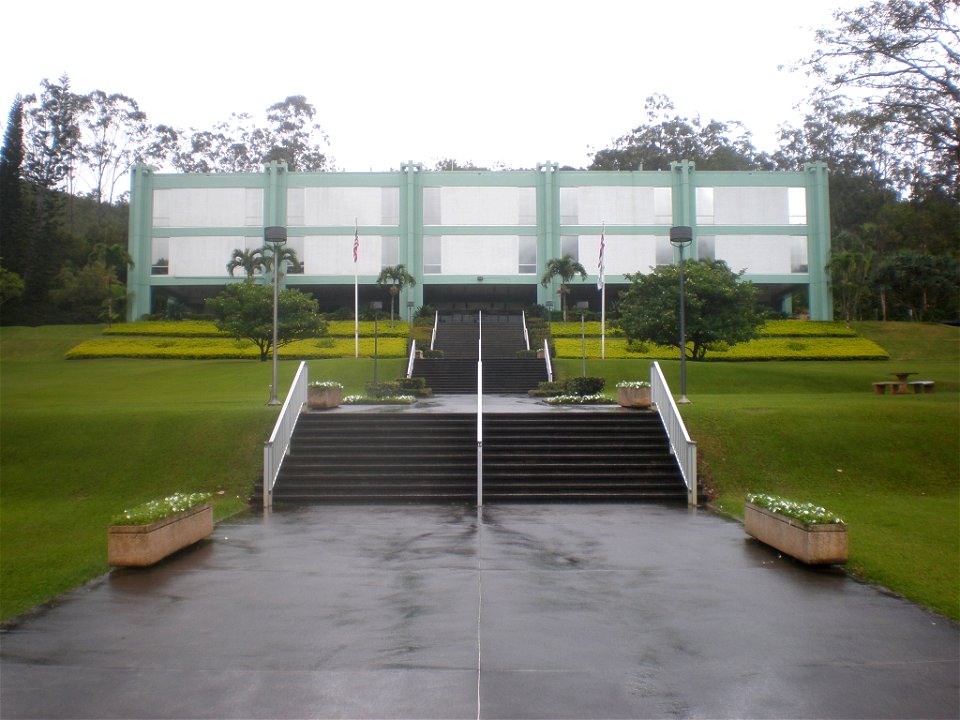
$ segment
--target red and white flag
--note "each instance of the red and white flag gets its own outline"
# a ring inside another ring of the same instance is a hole
[[[604,260],[605,246],[604,232],[602,229],[599,248],[598,271],[597,289],[602,291],[605,281],[605,258]]]
[[[353,260],[355,264],[358,262],[359,246],[359,237],[358,230],[355,226],[355,236],[353,246]]]

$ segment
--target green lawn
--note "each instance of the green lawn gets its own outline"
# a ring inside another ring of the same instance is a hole
[[[849,525],[852,570],[953,618],[959,618],[960,412],[958,389],[960,334],[956,328],[932,325],[869,323],[854,328],[890,352],[892,360],[864,362],[737,362],[687,364],[689,404],[681,410],[699,446],[701,476],[724,511],[739,515],[746,491],[764,491],[822,504],[842,515]],[[8,618],[106,571],[106,529],[111,515],[133,505],[176,491],[214,491],[218,518],[240,510],[260,475],[262,446],[278,412],[267,405],[272,364],[243,360],[64,360],[68,348],[101,335],[101,327],[0,328],[0,617]],[[310,360],[311,379],[342,381],[347,394],[359,394],[373,375],[372,359]],[[869,384],[901,368],[937,382],[936,394],[917,396],[875,396]],[[606,376],[608,391],[621,379],[647,379],[649,360],[588,361],[587,374]],[[398,377],[406,360],[379,360],[379,374],[384,379]],[[679,362],[660,361],[673,389],[679,389]],[[280,387],[288,386],[298,363],[280,361]],[[558,370],[568,376],[580,374],[580,360],[557,360]]]
[[[858,574],[956,619],[960,618],[960,406],[958,399],[960,330],[936,325],[861,323],[854,328],[892,353],[890,361],[816,362],[687,363],[687,393],[692,402],[680,410],[698,446],[700,480],[710,488],[716,508],[741,517],[745,493],[760,490],[795,500],[814,502],[840,514],[849,525],[850,568]],[[871,382],[888,379],[893,370],[917,371],[919,378],[936,380],[936,393],[928,395],[874,395]],[[587,375],[604,375],[609,392],[620,379],[645,379],[650,363],[609,360],[587,362]],[[659,361],[675,394],[680,389],[679,361]],[[557,361],[566,376],[580,374],[580,361]]]

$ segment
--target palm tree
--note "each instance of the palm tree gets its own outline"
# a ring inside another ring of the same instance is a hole
[[[541,285],[547,287],[555,278],[559,277],[561,281],[559,293],[561,297],[563,321],[567,322],[567,313],[566,296],[570,291],[567,285],[576,274],[580,274],[582,282],[587,276],[587,270],[568,253],[560,258],[550,259],[546,265],[546,270],[541,280]]]
[[[252,250],[242,249],[233,249],[230,261],[227,263],[226,268],[232,277],[235,269],[241,268],[245,271],[247,282],[253,282],[254,275],[259,271],[262,271],[269,267],[269,262],[264,253],[264,247]]]
[[[282,245],[279,252],[279,259],[281,263],[281,278],[282,276],[282,271],[290,266],[293,266],[302,272],[296,252],[293,248],[287,245]],[[273,261],[274,249],[266,246],[258,250],[263,254],[263,265],[268,272],[273,266]]]
[[[394,300],[406,285],[415,286],[416,280],[406,269],[404,264],[398,264],[400,265],[384,267],[381,271],[376,281],[378,285],[390,284],[389,290],[391,297],[391,325],[393,324],[394,316]]]

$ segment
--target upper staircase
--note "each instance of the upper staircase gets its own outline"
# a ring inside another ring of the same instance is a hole
[[[525,394],[547,378],[545,364],[542,360],[516,357],[517,352],[526,349],[520,316],[494,316],[498,320],[488,321],[485,316],[482,326],[483,392],[495,394]],[[442,321],[438,325],[434,348],[444,352],[443,359],[418,359],[414,364],[412,376],[422,377],[435,394],[468,394],[477,392],[477,363],[480,352],[480,327],[475,316],[466,315]]]

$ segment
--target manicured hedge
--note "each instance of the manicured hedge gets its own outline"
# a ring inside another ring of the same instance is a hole
[[[410,329],[409,324],[398,320],[391,326],[389,319],[381,320],[375,324],[378,337],[407,337]],[[346,337],[353,338],[355,334],[355,325],[353,320],[346,321],[327,321],[327,334],[332,337]],[[359,333],[361,338],[365,336],[374,337],[375,323],[371,321],[359,321]]]
[[[122,336],[163,336],[186,337],[224,337],[212,321],[190,320],[182,320],[180,321],[138,321],[115,324],[103,330],[103,335]]]
[[[760,337],[856,337],[856,331],[840,322],[827,322],[796,320],[769,320],[760,331]],[[550,327],[553,338],[581,338],[581,326],[579,321],[571,323],[552,323]],[[601,337],[601,322],[584,322],[583,331],[586,337]],[[607,338],[624,336],[623,330],[608,321],[605,334]]]
[[[747,360],[886,360],[890,357],[880,346],[873,342],[859,337],[846,338],[813,337],[809,338],[762,338],[728,348],[724,350],[712,349],[707,352],[704,361]],[[605,357],[612,359],[674,359],[680,353],[676,348],[648,345],[641,351],[628,349],[627,341],[620,338],[607,339],[605,346]],[[581,358],[581,340],[560,338],[554,341],[557,358]],[[586,338],[586,357],[599,358],[601,354],[600,338]]]
[[[131,336],[124,338],[106,338],[86,341],[72,348],[65,356],[70,359],[119,358],[192,359],[259,359],[259,350],[253,343],[229,338],[203,338],[139,337]],[[279,358],[306,359],[352,357],[355,351],[354,340],[345,338],[322,338],[297,341],[279,348]],[[406,353],[406,342],[404,338],[381,337],[376,345],[379,357],[404,357]],[[362,356],[371,357],[374,353],[374,339],[361,337],[359,350]]]

